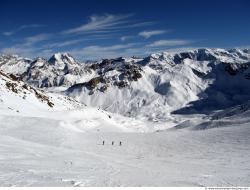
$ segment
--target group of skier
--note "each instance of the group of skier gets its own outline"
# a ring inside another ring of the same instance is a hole
[[[120,146],[122,146],[122,142],[120,140],[119,145]],[[111,144],[113,146],[115,143],[113,140]],[[102,145],[105,145],[105,141],[104,142],[103,140]]]

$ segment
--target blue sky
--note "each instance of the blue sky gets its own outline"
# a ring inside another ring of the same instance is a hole
[[[41,56],[48,57],[57,52],[68,52],[80,59],[84,60],[137,55],[143,56],[153,52],[180,49],[202,47],[215,47],[223,48],[246,47],[250,46],[250,0],[211,0],[207,1],[195,0],[144,0],[146,1],[138,0],[59,0],[0,0],[0,53],[13,53],[28,57],[34,57]]]

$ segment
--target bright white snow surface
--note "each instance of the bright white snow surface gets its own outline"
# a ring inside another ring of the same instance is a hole
[[[241,119],[241,107],[236,107],[214,115],[220,120],[205,124],[200,121],[201,116],[186,116],[186,121],[173,128],[167,127],[168,123],[158,128],[166,129],[158,132],[153,132],[149,130],[157,126],[156,124],[142,122],[84,106],[80,109],[67,107],[67,101],[61,102],[65,98],[54,95],[50,97],[56,105],[52,108],[42,106],[42,103],[34,98],[30,104],[20,101],[21,98],[11,91],[6,90],[2,84],[1,88],[0,117],[0,186],[218,186],[232,186],[236,185],[245,186],[250,186],[250,165],[249,160],[250,152],[249,143],[250,128],[249,121]],[[220,128],[215,123],[227,121],[227,117],[233,117],[235,123],[228,123]],[[211,129],[197,128],[191,128],[196,125],[201,126],[206,125]],[[249,116],[249,111],[244,111],[245,118]],[[31,93],[26,99],[33,98]],[[247,104],[243,109],[248,109]],[[4,98],[7,94],[9,98]]]
[[[242,73],[231,79],[230,83],[225,82],[232,76],[225,77],[219,68],[214,73],[219,73],[216,88],[211,88],[218,90],[218,97],[222,96],[219,92],[226,92],[234,87],[240,86],[232,100],[240,100],[236,106],[214,111],[209,114],[184,114],[186,110],[178,112],[184,115],[169,114],[176,108],[181,108],[191,101],[195,101],[198,97],[197,95],[208,87],[211,81],[201,79],[196,76],[200,71],[207,73],[211,68],[204,60],[201,67],[196,67],[199,62],[192,62],[187,58],[181,65],[177,64],[174,69],[170,66],[159,79],[153,77],[157,70],[151,68],[161,66],[161,62],[155,61],[150,62],[149,66],[145,66],[145,72],[137,84],[131,83],[132,87],[140,91],[140,87],[151,92],[156,91],[163,94],[169,93],[166,100],[159,95],[151,97],[152,93],[140,98],[152,98],[148,106],[138,111],[140,117],[126,117],[118,114],[114,109],[112,114],[96,107],[89,107],[63,95],[58,94],[52,89],[53,93],[46,93],[32,88],[17,80],[13,80],[5,74],[0,73],[0,186],[7,186],[250,186],[250,102],[247,102],[242,93],[249,94],[249,83],[242,79]],[[87,104],[91,103],[110,103],[114,97],[127,100],[131,100],[130,91],[125,89],[119,91],[111,86],[108,92],[114,96],[107,95],[102,101],[104,95],[100,93],[95,93],[91,100],[80,94],[78,98]],[[66,59],[68,67],[74,62],[66,54],[60,57],[55,56],[55,64],[62,65],[60,60]],[[125,101],[120,108],[143,104],[133,91],[134,99],[128,106]],[[158,110],[159,116],[164,115],[164,120],[157,119],[158,115],[152,115]],[[169,82],[171,91],[166,92],[161,90],[167,88]],[[165,100],[170,107],[169,111],[164,104]],[[148,114],[153,119],[143,118]],[[146,77],[151,79],[151,83],[147,83]],[[184,81],[184,86],[180,85],[178,81]],[[160,88],[154,89],[153,82]],[[207,94],[214,94],[213,90]],[[54,106],[48,105],[50,101]],[[13,62],[8,62],[10,67]],[[191,70],[196,69],[196,74]],[[213,102],[216,97],[208,102]],[[115,103],[113,108],[118,108]],[[20,65],[24,65],[21,60]]]
[[[107,127],[107,131],[89,132],[85,133],[77,127],[62,124],[55,118],[26,117],[16,116],[8,116],[1,113],[0,120],[1,124],[0,133],[0,182],[1,186],[237,186],[250,186],[250,164],[249,162],[250,150],[249,146],[250,124],[243,124],[206,130],[191,130],[185,129],[164,131],[156,133],[119,133],[123,129],[113,128],[108,123],[104,123],[102,127]],[[86,123],[86,128],[96,124],[89,121],[79,119],[74,121]],[[106,145],[101,145],[104,139]],[[121,140],[123,146],[118,146]],[[113,140],[115,145],[110,145]]]

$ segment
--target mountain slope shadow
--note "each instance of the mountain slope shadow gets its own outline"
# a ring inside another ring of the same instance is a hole
[[[191,102],[185,107],[178,110],[173,111],[172,114],[193,114],[198,113],[207,114],[213,111],[225,109],[233,106],[238,105],[250,100],[250,81],[248,77],[250,74],[250,62],[238,64],[226,63],[223,62],[218,64],[210,63],[211,68],[212,66],[212,71],[203,78],[207,80],[213,81],[206,90],[199,94],[198,95],[199,99],[195,101]]]

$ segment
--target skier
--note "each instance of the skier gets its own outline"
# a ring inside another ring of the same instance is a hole
[[[114,145],[114,141],[112,141],[112,147]]]
[[[102,145],[106,144],[105,143],[105,141],[103,141]]]
[[[120,140],[119,146],[122,146],[122,142]]]

